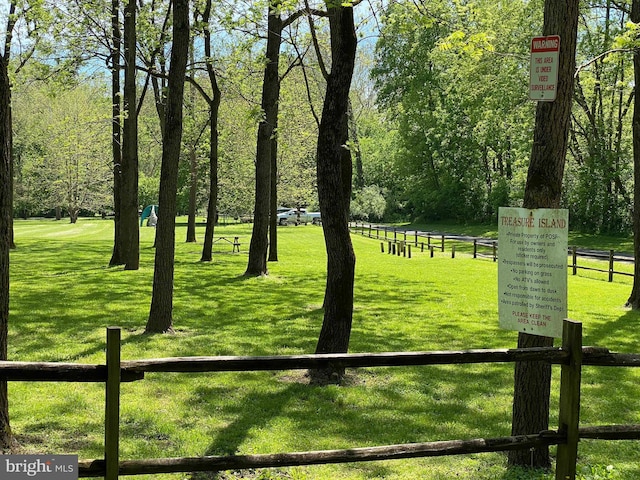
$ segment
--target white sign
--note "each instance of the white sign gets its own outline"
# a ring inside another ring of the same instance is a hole
[[[530,74],[529,91],[529,99],[537,101],[554,101],[556,96],[558,77],[558,67],[560,44],[560,37],[557,35],[532,38],[531,44]]]
[[[563,322],[567,315],[567,255],[568,233],[568,211],[564,209],[530,209],[503,207],[499,208],[499,238],[498,295],[500,328],[541,336],[561,338]]]

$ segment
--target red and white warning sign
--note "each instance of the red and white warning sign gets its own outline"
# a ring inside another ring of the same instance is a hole
[[[556,95],[558,76],[558,67],[560,44],[560,38],[557,34],[552,36],[534,37],[531,42],[530,76],[529,89],[529,99],[537,101],[555,101]]]

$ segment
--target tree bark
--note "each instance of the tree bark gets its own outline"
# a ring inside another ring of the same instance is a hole
[[[11,247],[12,209],[12,199],[11,192],[12,184],[9,180],[11,175],[11,156],[10,85],[5,57],[0,54],[0,360],[7,360],[7,343],[9,312],[9,287],[10,283],[9,266],[10,258],[9,251]],[[5,451],[11,448],[12,438],[9,417],[7,381],[0,381],[0,450]]]
[[[166,129],[164,134],[160,185],[159,208],[157,230],[153,289],[151,306],[145,332],[150,333],[173,332],[172,314],[175,242],[175,226],[178,167],[182,136],[184,86],[189,44],[188,0],[174,0],[173,13],[173,39],[168,84],[167,104],[165,121]]]
[[[189,147],[189,166],[190,176],[189,193],[188,216],[186,238],[185,243],[196,243],[196,213],[198,168],[197,163],[197,139]],[[196,90],[194,85],[190,83],[189,94],[189,102],[191,106],[190,111],[195,124],[195,114]],[[192,36],[190,51],[190,61],[191,65],[195,65],[193,49],[194,49]]]
[[[111,79],[112,87],[112,150],[114,182],[114,191],[113,195],[114,207],[114,244],[111,259],[109,263],[110,266],[121,265],[125,263],[122,258],[122,243],[120,222],[121,206],[121,178],[122,172],[121,168],[122,156],[121,142],[122,138],[120,87],[120,63],[121,41],[119,18],[119,0],[112,0],[111,14],[112,24],[112,44],[110,53],[112,65]]]
[[[640,49],[636,48],[633,54],[634,77],[635,83],[634,108],[632,120],[632,138],[634,173],[633,216],[634,248],[634,278],[632,290],[630,296],[627,301],[627,305],[636,310],[640,309],[640,96],[638,90],[638,85],[640,85]],[[630,20],[635,23],[640,23],[640,0],[633,0],[632,5]]]
[[[277,183],[277,166],[278,144],[277,119],[276,117],[276,130],[273,136],[271,146],[271,184],[270,207],[269,236],[269,248],[268,261],[273,262],[278,261],[278,240],[277,231],[278,223],[277,210],[278,206]]]
[[[12,152],[13,146],[12,118],[11,103],[11,87],[9,79],[6,85],[8,98],[6,100],[6,119],[2,119],[7,122],[5,127],[4,122],[1,127],[6,135],[4,138],[8,140],[9,170],[9,175],[4,179],[8,186],[8,199],[10,207],[8,240],[10,249],[16,249],[14,238],[13,219],[13,201],[14,179],[14,164]],[[16,15],[17,0],[10,0],[5,37],[4,52],[4,58],[0,60],[6,63],[3,67],[6,72],[2,74],[8,76],[9,65],[13,34],[16,22]],[[4,81],[3,77],[0,81]],[[5,101],[3,96],[2,101]]]
[[[124,24],[125,79],[124,92],[124,108],[126,112],[123,129],[122,171],[120,190],[121,198],[120,229],[122,244],[121,258],[125,266],[125,270],[139,270],[139,265],[138,182],[138,131],[136,89],[136,4],[135,0],[129,0],[125,9]]]
[[[533,144],[523,204],[523,208],[558,208],[560,204],[562,184],[568,140],[570,117],[574,86],[575,57],[579,0],[545,0],[543,35],[559,34],[561,38],[558,69],[557,95],[555,102],[539,102],[537,106]],[[551,365],[538,362],[518,362],[515,367],[512,435],[535,433],[549,429],[549,400],[551,373]],[[509,464],[542,468],[550,467],[549,449],[547,445],[530,451],[512,451],[508,453]],[[553,345],[553,338],[537,336],[520,333],[518,339],[518,348]]]
[[[213,241],[217,214],[218,178],[218,133],[217,126],[221,93],[215,84],[213,100],[210,105],[210,138],[209,171],[209,198],[207,210],[207,217],[202,255],[200,261],[203,262],[212,260]]]
[[[282,22],[279,10],[280,0],[270,1],[268,19],[267,48],[266,54],[267,62],[264,74],[262,96],[262,109],[264,117],[258,128],[256,154],[256,184],[253,231],[250,243],[248,263],[245,275],[250,276],[268,275],[267,260],[271,189],[271,153],[272,139],[277,121],[280,86],[279,71],[279,60],[281,41]]]
[[[362,158],[362,153],[360,147],[357,124],[357,121],[353,109],[352,102],[349,100],[348,109],[349,135],[349,145],[354,154],[355,160],[355,170],[356,170],[354,186],[356,190],[362,189],[364,186],[364,176]]]
[[[211,60],[212,56],[211,49],[211,34],[208,26],[211,9],[211,0],[207,0],[205,6],[202,16],[202,21],[205,26],[204,31],[204,44],[206,63],[206,67],[212,91],[212,97],[208,99],[210,119],[210,140],[209,163],[210,174],[209,191],[209,198],[207,212],[207,218],[203,248],[201,261],[212,261],[212,255],[214,231],[217,218],[218,174],[218,149],[219,143],[218,128],[218,122],[219,108],[221,100],[221,92],[218,86],[215,72]]]
[[[350,151],[346,147],[348,136],[348,99],[354,67],[357,42],[352,7],[336,6],[332,3],[326,2],[330,27],[332,67],[327,79],[327,85],[319,131],[317,150],[318,193],[327,255],[327,278],[324,305],[325,309],[323,323],[315,353],[345,353],[348,349],[352,322],[355,257],[348,227],[348,219],[352,180],[352,164]],[[315,383],[340,382],[345,370],[339,365],[333,365],[327,369],[310,371],[311,381]]]

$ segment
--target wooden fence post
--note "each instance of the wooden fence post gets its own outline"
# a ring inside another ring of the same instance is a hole
[[[614,267],[614,250],[610,250],[609,257],[609,280],[607,281],[611,282],[613,281]]]
[[[574,246],[572,248],[572,274],[575,276],[577,273],[577,248],[578,247]]]
[[[563,326],[563,339],[562,348],[570,352],[569,363],[561,366],[561,377],[558,420],[559,432],[567,437],[566,443],[559,444],[557,449],[556,480],[575,480],[579,433],[580,399],[582,355],[582,323],[566,319]]]
[[[474,238],[473,243],[473,258],[476,259],[477,257],[477,239]]]
[[[493,261],[496,262],[497,260],[497,244],[494,240],[492,243]]]
[[[442,235],[441,240],[441,252],[444,252],[445,250],[445,235]]]
[[[119,472],[119,424],[120,380],[121,367],[120,363],[121,355],[120,349],[121,331],[119,327],[107,327],[107,340],[106,363],[107,370],[105,410],[105,480],[117,480]]]
[[[454,259],[455,257],[455,244],[453,244],[452,247],[452,251],[451,256],[452,254],[451,258]]]
[[[407,245],[408,249],[408,258],[410,259],[412,257],[411,248],[411,244],[409,244]]]

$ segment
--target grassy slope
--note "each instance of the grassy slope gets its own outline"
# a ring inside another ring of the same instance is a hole
[[[105,326],[116,325],[123,327],[123,359],[192,355],[251,355],[313,353],[322,318],[325,258],[321,228],[311,226],[280,228],[280,262],[271,264],[268,278],[243,278],[250,226],[217,227],[216,235],[241,236],[243,254],[232,254],[230,244],[217,243],[212,264],[199,264],[201,244],[184,244],[185,228],[178,230],[174,308],[175,336],[142,336],[149,308],[153,270],[153,229],[141,228],[141,269],[134,272],[106,268],[111,252],[112,222],[82,219],[77,225],[36,220],[15,222],[18,249],[11,254],[10,358],[17,360],[104,362]],[[509,435],[513,367],[481,365],[359,370],[352,372],[348,386],[320,388],[305,385],[301,373],[149,374],[144,381],[124,385],[121,411],[122,459],[134,458],[293,451]],[[403,351],[514,347],[517,334],[497,329],[497,274],[495,263],[460,254],[453,260],[447,254],[418,254],[410,259],[381,254],[378,241],[353,236],[358,261],[351,351]],[[97,385],[12,383],[10,387],[12,426],[26,452],[77,453],[82,458],[101,458],[104,389]],[[622,307],[630,290],[630,280],[620,277],[612,284],[602,275],[569,277],[569,316],[584,322],[585,344],[607,346],[622,352],[640,352],[639,315]],[[263,472],[261,478],[338,479],[397,478],[470,479],[540,478],[505,472],[503,454],[485,454],[472,456],[312,467]],[[633,370],[586,367],[584,373],[582,424],[640,423],[639,373]],[[638,442],[581,442],[581,465],[613,464],[622,479],[640,478]],[[555,382],[551,425],[556,423],[557,389]],[[187,478],[169,474],[163,478]]]

